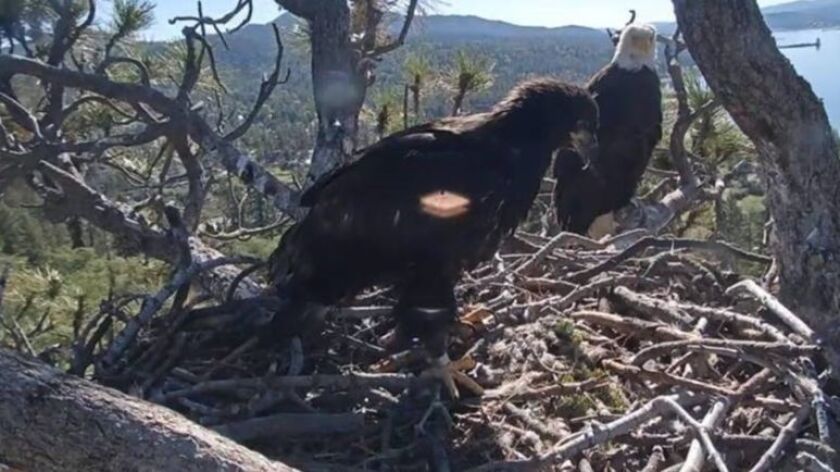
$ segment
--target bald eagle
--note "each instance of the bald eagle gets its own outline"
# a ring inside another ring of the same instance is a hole
[[[587,86],[599,105],[600,121],[598,133],[599,151],[589,162],[571,149],[558,154],[553,171],[556,181],[554,201],[558,222],[562,229],[585,235],[599,217],[608,216],[613,212],[629,204],[636,191],[653,152],[662,135],[662,111],[660,81],[655,68],[656,52],[656,30],[651,26],[630,25],[623,30],[612,61],[591,78]]]
[[[305,217],[286,232],[269,260],[269,277],[280,298],[289,301],[288,313],[323,311],[324,307],[340,303],[374,285],[395,287],[400,295],[392,314],[396,319],[401,340],[420,339],[436,372],[454,393],[448,371],[447,332],[457,313],[454,287],[463,272],[492,257],[503,239],[511,234],[528,213],[555,151],[575,144],[583,155],[593,153],[598,117],[597,104],[585,89],[545,77],[520,84],[489,112],[440,120],[416,126],[392,135],[362,151],[355,161],[325,175],[302,195],[301,204],[309,209]],[[274,317],[281,327],[285,315],[281,313]]]

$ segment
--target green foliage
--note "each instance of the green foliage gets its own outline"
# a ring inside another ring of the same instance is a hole
[[[709,88],[700,83],[702,79],[699,73],[695,69],[687,68],[684,71],[683,76],[688,96],[688,102],[690,107],[694,110],[698,109],[705,105],[715,98],[714,94]]]
[[[630,402],[620,387],[614,384],[610,384],[605,388],[597,390],[596,394],[601,401],[609,408],[613,411],[618,413],[626,411],[630,407]]]
[[[575,325],[571,320],[561,319],[553,327],[555,335],[564,342],[576,347],[579,346],[583,339],[580,333],[576,331]]]
[[[375,131],[380,136],[384,136],[403,129],[404,127],[404,95],[404,89],[394,87],[386,89],[380,88],[374,91],[369,99],[370,105],[370,109],[365,110],[368,119],[375,123]]]
[[[50,231],[47,225],[39,218],[26,211],[11,208],[0,202],[0,247],[0,253],[9,256],[15,256],[31,264],[36,265],[43,262],[45,253],[49,248],[67,241],[66,235],[61,232]]]
[[[413,85],[418,84],[421,88],[427,85],[430,80],[433,76],[432,66],[427,57],[420,52],[411,52],[406,58],[403,63],[404,82]]]
[[[591,411],[597,407],[593,399],[587,394],[574,394],[565,396],[558,400],[556,407],[559,415],[573,418],[582,417],[588,415]]]
[[[403,71],[405,84],[409,87],[411,95],[413,124],[418,124],[423,120],[422,101],[426,94],[434,83],[439,79],[434,73],[431,64],[425,55],[421,53],[412,53],[408,55],[403,64]]]
[[[258,236],[253,237],[243,240],[237,240],[226,242],[220,247],[225,253],[251,256],[267,260],[268,256],[277,248],[277,243],[279,239],[279,235],[270,235]]]
[[[129,38],[133,35],[151,26],[154,22],[154,12],[155,4],[147,0],[114,0],[111,24],[111,28],[115,33],[115,35],[121,38]]]
[[[487,89],[492,85],[494,77],[493,72],[495,64],[492,60],[485,56],[464,50],[459,50],[456,54],[453,66],[445,73],[444,81],[455,94],[456,108],[460,109],[461,102],[466,95],[483,91]]]
[[[3,304],[5,320],[13,320],[28,337],[36,353],[55,343],[66,344],[72,337],[72,325],[80,306],[84,308],[82,318],[92,315],[101,300],[106,299],[110,293],[122,294],[152,292],[162,285],[167,269],[163,263],[137,258],[124,258],[110,257],[93,248],[71,249],[67,246],[51,248],[39,255],[40,264],[33,264],[25,259],[17,257],[0,256],[0,266],[10,265],[12,269]],[[0,345],[11,343],[9,330],[0,330]],[[37,327],[46,328],[41,332]]]

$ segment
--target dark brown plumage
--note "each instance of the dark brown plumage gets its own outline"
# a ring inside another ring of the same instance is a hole
[[[655,147],[662,137],[662,117],[660,79],[652,66],[653,57],[648,58],[651,64],[636,61],[645,61],[645,57],[636,56],[636,47],[655,47],[654,41],[655,33],[650,28],[634,26],[626,30],[615,59],[591,78],[587,86],[599,105],[600,119],[598,134],[599,150],[592,160],[587,161],[575,152],[569,151],[558,154],[554,167],[554,175],[557,180],[554,198],[558,221],[562,229],[584,235],[596,218],[628,205],[635,194]],[[638,37],[624,38],[636,33]]]
[[[454,287],[462,272],[493,256],[503,238],[509,235],[528,213],[555,150],[571,145],[573,133],[593,140],[598,108],[589,94],[581,88],[550,79],[538,79],[521,84],[490,112],[432,122],[401,131],[362,151],[357,160],[322,177],[302,196],[302,205],[311,209],[306,216],[285,234],[269,262],[271,279],[280,296],[291,301],[291,310],[336,304],[375,284],[395,284],[401,295],[394,310],[400,333],[409,338],[418,337],[436,359],[446,355],[446,329],[456,316]],[[438,193],[449,192],[441,198]]]

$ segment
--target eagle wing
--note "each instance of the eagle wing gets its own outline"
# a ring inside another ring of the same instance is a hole
[[[656,72],[646,68],[636,71],[623,70],[613,63],[602,69],[591,78],[587,86],[588,90],[595,95],[600,109],[600,126],[606,130],[621,128],[643,136],[654,145],[661,139],[663,117],[662,113],[660,80]]]
[[[629,71],[612,64],[599,71],[589,82],[588,89],[597,96],[600,112],[599,142],[603,148],[599,154],[599,159],[617,160],[613,162],[599,162],[595,164],[613,168],[624,168],[635,179],[641,176],[655,147],[662,137],[662,114],[660,81],[656,72],[647,68],[636,71]]]
[[[369,148],[354,162],[335,171],[319,180],[305,196],[306,203],[311,209],[300,229],[299,242],[305,239],[314,246],[334,248],[336,255],[350,250],[368,254],[366,261],[373,266],[391,263],[400,264],[400,259],[444,261],[448,264],[463,265],[487,256],[498,242],[499,227],[505,225],[500,211],[504,202],[506,186],[512,174],[503,146],[494,146],[470,137],[469,133],[459,133],[437,127],[429,126],[392,136]]]

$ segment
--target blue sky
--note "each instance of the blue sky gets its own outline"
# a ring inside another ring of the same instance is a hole
[[[434,0],[436,13],[473,15],[525,25],[558,26],[573,24],[597,27],[620,26],[627,18],[627,11],[631,6],[638,11],[640,21],[648,22],[669,20],[673,18],[672,5],[670,0],[558,0]],[[157,5],[156,14],[156,23],[144,36],[156,39],[168,39],[178,35],[181,27],[169,25],[167,20],[175,16],[195,14],[196,9],[195,2],[187,0],[154,0]],[[253,22],[263,23],[273,20],[280,12],[274,0],[254,0],[255,8]],[[204,12],[209,15],[221,14],[235,4],[235,0],[203,0]],[[759,0],[760,5],[769,5],[782,3],[788,0]]]

